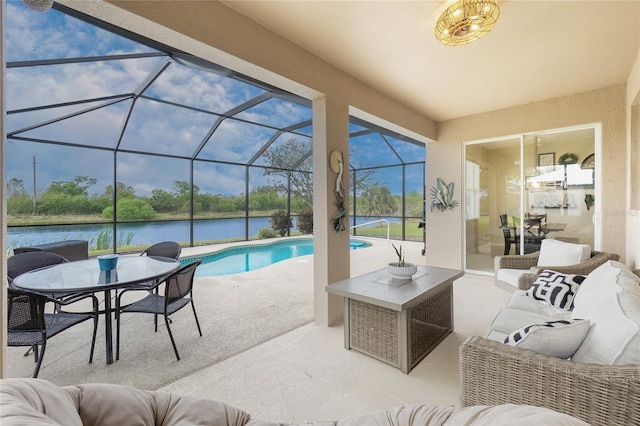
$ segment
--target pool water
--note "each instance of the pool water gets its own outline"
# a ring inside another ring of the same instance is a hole
[[[219,276],[240,273],[255,270],[285,260],[296,257],[313,254],[313,239],[296,239],[266,244],[241,246],[226,249],[213,253],[188,257],[180,259],[181,263],[185,265],[196,259],[202,259],[203,263],[196,269],[195,277]],[[351,249],[358,249],[368,247],[370,243],[352,240],[350,244]]]

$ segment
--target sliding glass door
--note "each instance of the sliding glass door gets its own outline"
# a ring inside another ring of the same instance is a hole
[[[469,271],[492,273],[495,256],[507,254],[523,254],[537,251],[544,239],[549,238],[586,244],[596,247],[597,241],[594,216],[597,207],[595,197],[597,184],[595,180],[596,148],[599,144],[599,127],[592,126],[529,134],[494,140],[466,143],[465,148],[465,268]]]

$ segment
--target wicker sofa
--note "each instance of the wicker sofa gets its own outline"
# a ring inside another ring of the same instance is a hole
[[[4,426],[46,425],[85,426],[113,425],[142,426],[160,425],[243,426],[276,426],[292,423],[275,423],[251,418],[250,414],[223,402],[156,391],[149,391],[113,384],[89,384],[60,387],[42,379],[2,379],[0,383],[0,423]],[[572,426],[589,426],[581,420],[540,407],[506,404],[498,406],[471,407],[461,410],[445,406],[418,405],[398,407],[385,410],[358,414],[338,420],[304,424],[316,424],[320,426],[381,426],[385,425],[422,426],[480,426],[513,424],[513,419],[519,419],[518,424],[522,426],[534,426],[550,424]]]
[[[575,274],[586,275],[601,265],[610,260],[618,261],[620,257],[618,254],[590,250],[589,246],[565,243],[550,239],[546,239],[542,243],[540,251],[523,255],[515,255],[495,256],[494,261],[495,283],[497,287],[513,293],[518,289],[525,290],[531,287],[539,274],[546,269],[550,269],[567,274]],[[541,251],[551,245],[555,246],[552,250],[563,252],[570,250],[588,250],[590,254],[587,259],[571,264],[551,262],[547,259],[557,259],[553,252],[540,263]]]
[[[575,353],[566,359],[550,356],[541,352],[507,344],[500,340],[508,331],[503,327],[517,327],[529,321],[539,322],[542,315],[554,320],[564,317],[542,301],[526,302],[523,297],[532,298],[523,290],[517,290],[490,327],[486,337],[474,336],[468,338],[460,347],[460,407],[484,404],[525,404],[541,406],[579,418],[594,426],[629,425],[640,425],[640,278],[640,270],[631,270],[618,262],[607,261],[589,274],[575,294],[573,310],[565,314],[564,319],[579,314],[578,318],[585,318],[590,321],[587,334]],[[526,309],[525,303],[537,304],[531,317],[517,320],[517,309]],[[616,354],[613,362],[604,360],[607,354],[600,359],[588,352],[594,349]],[[627,329],[630,340],[621,339],[617,344],[617,330]],[[611,301],[621,307],[625,316],[618,316],[617,309],[610,309]],[[616,312],[609,315],[609,309]]]

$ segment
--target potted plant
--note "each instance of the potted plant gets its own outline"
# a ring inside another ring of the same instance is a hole
[[[403,280],[410,280],[413,275],[417,272],[417,266],[411,263],[405,262],[405,258],[404,254],[402,250],[402,246],[396,247],[393,243],[392,245],[398,258],[398,262],[390,262],[387,266],[387,270],[392,277],[396,279]]]

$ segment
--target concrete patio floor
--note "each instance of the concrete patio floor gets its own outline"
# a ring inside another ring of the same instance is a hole
[[[491,277],[466,275],[454,283],[454,331],[407,375],[395,368],[357,352],[343,349],[343,326],[323,327],[313,322],[313,256],[303,256],[274,264],[256,271],[228,276],[196,279],[194,287],[198,314],[204,335],[199,338],[190,308],[184,309],[173,316],[172,328],[181,357],[177,362],[164,326],[154,333],[152,315],[128,315],[123,324],[123,336],[120,360],[106,366],[104,348],[104,324],[101,320],[93,365],[88,363],[91,324],[85,323],[51,339],[39,377],[61,385],[94,382],[118,383],[137,387],[221,400],[248,411],[254,418],[283,422],[298,422],[330,420],[361,412],[417,403],[456,405],[458,401],[458,347],[468,336],[483,333],[499,309],[507,301],[509,294],[495,287]],[[366,239],[373,243],[371,247],[351,251],[351,275],[355,276],[378,269],[395,259],[395,252],[386,240]],[[8,365],[9,377],[30,377],[34,366],[32,357],[23,357],[24,348],[9,348]],[[408,261],[423,265],[422,244],[403,241]],[[210,247],[184,248],[183,256],[213,251]]]

